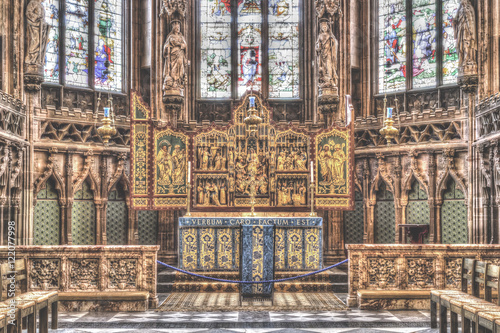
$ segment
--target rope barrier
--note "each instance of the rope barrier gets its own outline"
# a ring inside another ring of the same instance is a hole
[[[298,276],[279,279],[274,280],[254,281],[244,281],[230,280],[220,279],[212,277],[201,275],[191,272],[180,269],[157,260],[157,263],[174,270],[182,273],[200,278],[211,280],[219,282],[229,283],[248,284],[252,284],[275,283],[302,278],[317,274],[333,268],[340,265],[348,262],[348,259],[345,260],[338,263],[319,270]]]

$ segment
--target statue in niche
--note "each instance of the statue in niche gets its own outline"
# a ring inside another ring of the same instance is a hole
[[[333,95],[338,94],[338,81],[337,68],[338,46],[338,42],[330,28],[330,23],[328,19],[322,19],[320,22],[320,32],[317,39],[316,48],[318,66],[319,82],[319,86],[322,90],[322,94],[327,95]]]
[[[42,71],[45,60],[45,56],[48,39],[49,26],[45,21],[45,10],[40,0],[31,0],[26,9],[27,35],[27,40],[28,44],[26,52],[25,63],[29,65],[37,66],[37,72],[40,68]]]
[[[186,73],[186,66],[187,62],[186,53],[187,44],[184,37],[180,31],[181,27],[180,21],[176,20],[172,22],[172,31],[167,37],[163,49],[163,55],[165,59],[164,66],[164,74],[163,91],[164,95],[183,95],[183,89]]]
[[[459,68],[466,73],[469,72],[475,72],[477,67],[477,50],[476,27],[476,23],[475,12],[473,7],[469,0],[461,0],[461,3],[453,22],[454,26],[455,37],[457,42],[457,47],[459,58]]]

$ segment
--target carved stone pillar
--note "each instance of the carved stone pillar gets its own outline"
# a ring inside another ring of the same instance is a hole
[[[396,164],[394,168],[394,175],[395,173],[394,181],[395,215],[395,227],[396,243],[399,243],[397,236],[399,232],[399,225],[403,223],[403,216],[404,212],[402,207],[401,196],[401,178],[402,172],[401,161],[401,157],[398,155]]]
[[[128,219],[128,225],[127,244],[130,245],[139,245],[138,224],[138,211],[136,210],[130,210],[129,208]]]
[[[435,219],[435,233],[436,231],[435,238],[435,242],[433,243],[442,243],[442,233],[441,220],[441,216],[443,200],[436,200],[435,209],[436,214]]]
[[[364,226],[363,243],[369,243],[368,238],[368,232],[367,230],[369,222],[369,216],[372,216],[371,222],[373,219],[372,215],[373,209],[371,209],[369,204],[370,200],[369,192],[370,186],[370,169],[369,160],[367,157],[363,162],[363,199],[364,221]]]
[[[95,240],[96,244],[94,245],[106,245],[105,235],[106,233],[106,213],[107,199],[106,201],[98,199],[99,200],[95,200],[96,219],[95,224],[96,222],[96,238]]]
[[[66,156],[66,185],[67,205],[63,214],[61,223],[66,227],[61,228],[61,245],[72,245],[72,236],[71,231],[73,196],[73,157],[70,151]],[[63,234],[63,229],[65,231]]]
[[[428,190],[429,219],[429,243],[437,243],[441,241],[436,239],[436,207],[435,203],[436,197],[436,163],[435,156],[433,151],[429,151],[428,164],[428,177],[429,181]]]

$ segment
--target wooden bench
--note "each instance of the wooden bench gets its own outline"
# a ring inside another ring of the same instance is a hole
[[[462,291],[440,290],[431,291],[431,328],[437,327],[436,318],[436,304],[439,303],[440,307],[439,315],[440,319],[440,333],[447,333],[447,309],[450,309],[450,333],[458,333],[458,314],[462,319],[462,333],[469,333],[471,330],[476,333],[488,329],[495,332],[496,327],[496,322],[500,320],[500,298],[498,298],[498,292],[500,289],[500,267],[483,262],[470,259],[463,259],[462,264],[462,274],[461,287]],[[492,302],[494,291],[497,296],[497,300],[496,304]],[[467,292],[469,283],[471,287],[470,294]],[[484,298],[479,298],[482,293]]]
[[[364,310],[393,309],[413,309],[424,308],[430,296],[430,290],[358,290],[357,295],[359,308]],[[413,300],[413,306],[408,305],[408,300]]]
[[[447,332],[447,309],[450,308],[450,299],[454,297],[459,297],[464,299],[466,297],[479,297],[479,289],[473,282],[474,274],[476,266],[476,260],[465,258],[462,259],[461,272],[461,291],[455,290],[432,290],[431,293],[430,307],[431,313],[431,328],[437,328],[437,304],[440,304],[440,310],[439,314],[440,320],[440,332]],[[453,317],[451,323],[452,330],[458,328]],[[467,294],[467,287],[470,281],[472,285],[471,294]],[[444,296],[448,296],[445,299]]]
[[[1,279],[0,288],[0,310],[8,311],[12,301],[15,301],[16,313],[16,325],[18,332],[22,332],[22,322],[26,321],[28,332],[36,332],[36,319],[38,314],[39,320],[39,332],[44,333],[48,332],[48,310],[51,306],[52,316],[51,328],[55,330],[58,325],[58,291],[36,291],[28,292],[27,279],[27,270],[26,259],[15,260],[14,265],[7,263],[0,265],[0,275]],[[12,274],[15,274],[15,298],[10,291]]]

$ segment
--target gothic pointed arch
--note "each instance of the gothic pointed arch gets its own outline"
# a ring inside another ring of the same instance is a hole
[[[454,180],[458,185],[464,194],[466,198],[468,197],[467,181],[457,172],[454,161],[455,153],[455,149],[447,149],[444,151],[445,163],[445,171],[440,176],[437,183],[437,193],[436,195],[437,199],[441,201],[443,198],[443,193],[447,188],[447,183],[450,178]],[[467,205],[467,200],[465,202]]]
[[[130,183],[129,176],[126,174],[125,169],[127,154],[121,154],[118,158],[118,162],[117,167],[114,173],[108,182],[106,189],[108,193],[112,191],[118,184],[122,184],[122,188],[125,192],[127,198],[129,198],[131,185]]]
[[[91,151],[86,154],[86,156],[83,169],[80,174],[74,182],[73,185],[73,193],[75,193],[82,188],[82,183],[87,179],[95,199],[100,198],[100,179],[97,173],[93,168],[94,162],[94,156]]]
[[[34,194],[33,205],[36,205],[37,196],[40,191],[46,187],[46,182],[50,179],[54,180],[55,186],[55,190],[57,191],[59,198],[59,205],[66,205],[66,197],[65,182],[60,172],[59,167],[55,161],[55,156],[51,153],[48,158],[48,162],[46,166],[45,170],[34,183]]]
[[[393,178],[389,174],[387,164],[383,155],[381,154],[377,154],[378,163],[378,167],[374,178],[371,185],[369,197],[370,197],[370,201],[376,202],[376,195],[379,190],[380,184],[385,183],[388,188],[388,190],[394,194],[394,182]]]

